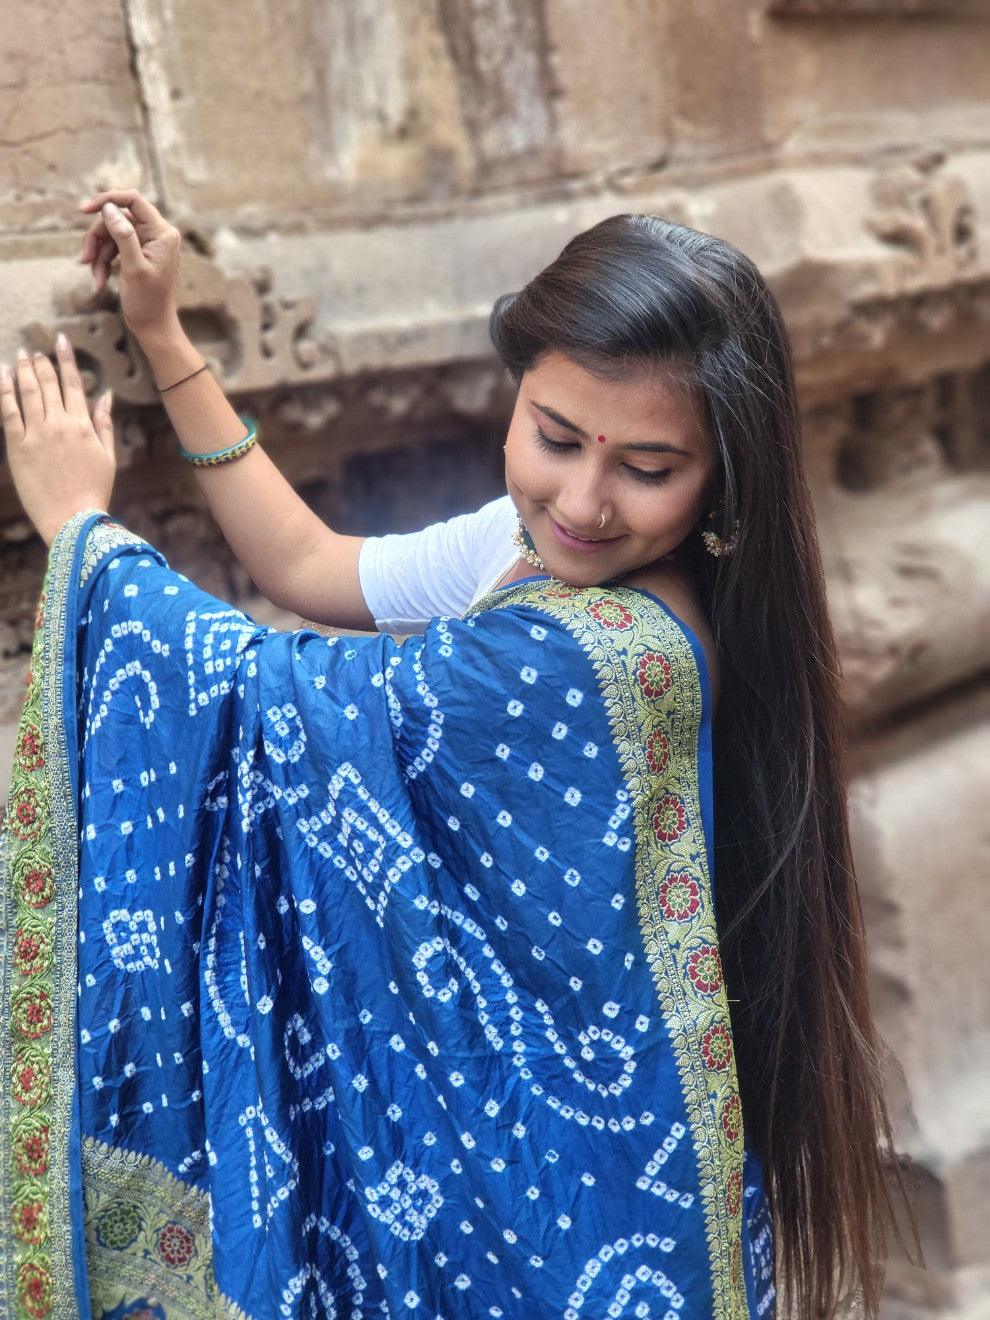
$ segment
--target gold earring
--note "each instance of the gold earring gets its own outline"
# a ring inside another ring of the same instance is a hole
[[[544,563],[536,550],[535,545],[520,516],[518,520],[518,526],[511,538],[513,542],[522,552],[521,556],[527,563],[541,571],[546,571]]]
[[[739,521],[738,517],[734,522],[731,535],[727,538],[723,538],[711,528],[707,528],[701,532],[702,540],[707,551],[715,557],[721,557],[732,553],[737,545]],[[720,499],[717,505],[708,514],[707,521],[713,524],[717,522],[724,513],[724,500]]]

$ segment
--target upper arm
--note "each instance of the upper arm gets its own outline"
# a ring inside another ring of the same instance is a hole
[[[274,603],[297,614],[308,621],[346,630],[377,631],[376,621],[365,600],[359,573],[359,556],[365,537],[341,534],[327,528],[318,541],[295,567],[287,571],[284,588]]]
[[[311,621],[338,628],[406,633],[421,631],[435,616],[461,616],[471,601],[495,551],[497,557],[502,540],[509,546],[503,496],[477,510],[434,522],[418,531],[367,537],[343,535],[325,527],[317,542],[295,568],[288,568],[277,604]]]

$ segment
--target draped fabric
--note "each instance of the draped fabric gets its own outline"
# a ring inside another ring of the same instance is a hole
[[[489,593],[462,618],[436,618],[421,637],[326,637],[315,631],[276,632],[196,587],[150,546],[99,511],[84,511],[64,525],[49,551],[2,839],[1,1314],[21,1319],[176,1320],[186,1317],[533,1317],[731,1320],[773,1313],[771,1228],[757,1160],[746,1150],[713,906],[710,694],[704,656],[692,632],[648,591],[611,584],[580,589],[540,576]]]

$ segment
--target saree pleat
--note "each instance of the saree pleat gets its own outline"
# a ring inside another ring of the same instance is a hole
[[[773,1313],[773,1242],[759,1164],[745,1144],[712,892],[711,706],[705,658],[692,632],[649,592],[613,584],[583,589],[536,577],[489,593],[462,618],[436,618],[421,637],[325,637],[315,631],[277,632],[202,591],[102,511],[85,511],[62,527],[49,553],[0,849],[2,864],[2,1246],[0,1312],[9,1316],[160,1320],[205,1317],[654,1317],[729,1320]]]

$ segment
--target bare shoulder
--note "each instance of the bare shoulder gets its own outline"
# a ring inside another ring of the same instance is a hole
[[[700,642],[706,658],[710,681],[713,709],[717,704],[720,685],[719,662],[714,637],[690,575],[680,568],[671,565],[664,564],[646,566],[622,577],[622,584],[646,589],[659,598],[680,619],[689,626]]]

